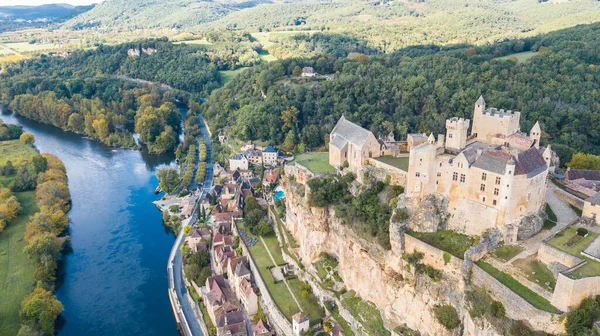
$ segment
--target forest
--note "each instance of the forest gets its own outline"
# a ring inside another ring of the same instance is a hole
[[[100,46],[96,49],[87,51],[77,50],[67,57],[50,57],[45,55],[8,66],[0,76],[0,99],[14,111],[29,118],[89,136],[111,146],[137,148],[132,134],[138,132],[140,141],[148,146],[150,152],[159,153],[176,149],[180,123],[179,112],[173,102],[187,103],[191,99],[206,95],[221,85],[218,70],[233,68],[243,61],[245,66],[259,61],[257,52],[242,46],[238,55],[236,48],[205,50],[193,45],[176,45],[164,39],[155,39],[110,46]],[[142,81],[161,83],[161,85],[147,86]],[[226,58],[219,57],[219,53],[224,54]]]
[[[463,45],[436,52],[434,47],[408,48],[389,55],[383,55],[336,58],[328,54],[310,58],[296,58],[263,64],[243,72],[224,88],[214,92],[203,106],[203,114],[216,129],[229,128],[231,133],[242,140],[259,139],[281,144],[290,132],[296,143],[314,149],[326,144],[329,133],[341,115],[371,130],[377,136],[393,131],[398,139],[411,132],[444,133],[444,119],[455,116],[471,118],[475,101],[481,94],[486,98],[487,106],[522,111],[521,128],[527,132],[538,119],[544,128],[543,142],[557,144],[561,153],[572,153],[573,149],[600,154],[600,114],[598,82],[600,78],[599,70],[600,23],[567,29],[530,38],[502,42],[479,47]],[[335,75],[335,80],[300,80],[292,76],[295,67],[313,66],[318,73]],[[520,61],[510,54],[528,51],[535,53],[528,61]],[[571,158],[566,155],[561,161],[566,163]],[[299,111],[290,115],[289,110]]]

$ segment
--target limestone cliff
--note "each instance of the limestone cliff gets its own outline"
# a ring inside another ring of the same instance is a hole
[[[378,245],[364,240],[337,219],[332,208],[311,208],[307,206],[307,195],[301,196],[291,189],[285,180],[283,184],[286,194],[287,217],[286,225],[299,243],[298,253],[306,267],[317,259],[320,253],[324,252],[338,256],[339,262],[338,271],[348,289],[352,289],[362,298],[376,304],[380,309],[387,327],[391,330],[396,326],[404,323],[409,327],[419,331],[424,335],[452,335],[465,334],[460,330],[449,331],[436,321],[433,311],[436,304],[451,304],[456,307],[463,319],[463,325],[469,329],[468,335],[495,335],[490,329],[477,327],[470,319],[468,312],[464,308],[464,284],[461,273],[461,263],[445,265],[443,263],[436,268],[443,270],[445,275],[441,281],[434,282],[424,275],[414,275],[402,258],[404,250],[402,229],[396,223],[392,223],[390,231],[392,250],[386,251]]]

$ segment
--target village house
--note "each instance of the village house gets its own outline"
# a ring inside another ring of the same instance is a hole
[[[485,109],[485,102],[482,97],[475,104],[471,137],[466,135],[471,121],[460,118],[451,118],[446,121],[446,137],[435,139],[432,135],[424,142],[411,148],[410,153],[406,193],[418,202],[431,193],[448,198],[448,209],[452,209],[452,215],[448,222],[449,228],[472,235],[480,235],[488,229],[497,228],[503,233],[505,242],[510,243],[515,242],[521,235],[521,221],[526,217],[538,214],[544,205],[548,171],[552,155],[550,150],[539,145],[541,131],[539,125],[535,125],[528,136],[520,132],[519,125],[520,113],[494,109]]]
[[[308,331],[310,325],[308,316],[304,313],[303,312],[299,312],[292,316],[292,327],[294,335],[299,336],[303,334],[304,332]]]
[[[255,149],[250,149],[245,151],[245,154],[249,162],[255,165],[261,165],[263,162],[263,158],[262,151]]]
[[[272,336],[275,334],[274,333],[270,331],[262,320],[260,320],[255,324],[253,326],[253,332],[252,336]]]
[[[249,141],[243,144],[240,148],[240,150],[246,152],[244,151],[254,150],[256,148],[255,145],[252,140],[249,140]]]
[[[210,318],[217,329],[217,335],[247,335],[246,328],[246,321],[242,310],[241,310],[236,298],[222,275],[217,275],[207,278],[206,283],[206,293],[203,301],[205,304]]]
[[[273,165],[277,163],[278,151],[278,150],[271,146],[267,146],[262,152],[262,160],[264,165]]]
[[[237,296],[244,307],[249,316],[254,316],[258,311],[258,298],[254,290],[252,283],[252,277],[246,256],[238,256],[230,259],[227,268],[227,273],[232,289]]]
[[[269,169],[264,173],[263,184],[263,185],[267,186],[271,184],[275,184],[278,182],[279,174],[273,169]]]
[[[228,138],[226,133],[222,131],[219,131],[218,135],[218,139],[221,144],[225,144],[227,142]]]
[[[202,229],[194,229],[190,230],[185,239],[184,242],[194,253],[198,252],[202,250],[206,251],[208,248],[208,243],[211,238],[211,234],[209,229],[205,228],[203,229],[208,231],[208,234],[203,234]]]
[[[350,168],[358,168],[367,163],[368,158],[372,158],[381,156],[381,145],[375,137],[373,133],[349,121],[343,115],[337,123],[330,135],[329,150],[329,162],[332,166],[337,167],[343,166],[347,162]]]
[[[590,197],[585,200],[581,216],[583,221],[595,225],[600,225],[600,191],[591,197]]]
[[[227,274],[227,268],[230,260],[236,256],[236,252],[233,249],[231,245],[218,245],[213,248],[214,257],[213,255],[214,263],[214,269],[217,274]]]
[[[230,170],[232,171],[239,170],[248,170],[248,161],[245,155],[243,154],[233,154],[229,159]]]
[[[313,67],[304,67],[302,70],[301,77],[315,77],[317,74]]]

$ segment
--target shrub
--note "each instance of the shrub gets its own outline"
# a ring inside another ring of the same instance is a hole
[[[445,265],[449,263],[450,262],[452,257],[449,253],[444,251],[443,253],[443,257],[444,263]]]
[[[438,321],[448,330],[452,330],[456,328],[460,325],[461,321],[455,308],[451,305],[442,305],[435,308],[435,316]]]
[[[588,234],[588,230],[584,228],[579,228],[578,227],[577,232],[578,235],[583,237],[587,235]]]
[[[502,303],[498,301],[493,301],[490,307],[490,309],[491,315],[497,318],[504,318],[506,314],[505,311],[505,309]]]
[[[532,330],[525,323],[525,322],[519,320],[513,323],[509,330],[509,335],[512,336],[533,336],[534,334]]]

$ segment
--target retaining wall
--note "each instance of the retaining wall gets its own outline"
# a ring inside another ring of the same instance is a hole
[[[473,264],[471,276],[471,284],[480,287],[488,289],[491,296],[496,300],[502,302],[506,310],[507,315],[513,319],[527,321],[534,329],[556,334],[560,334],[564,332],[564,327],[558,320],[558,315],[543,311],[536,308],[503,284],[498,280],[475,264]]]
[[[435,268],[442,270],[447,274],[454,276],[456,278],[462,278],[461,272],[463,260],[452,255],[450,260],[447,265],[443,259],[444,251],[441,250],[405,233],[404,235],[404,249],[405,253],[413,253],[415,250],[423,254],[422,262]]]
[[[578,307],[582,300],[588,297],[592,297],[600,294],[600,276],[582,278],[580,279],[572,279],[561,272],[557,278],[557,282],[551,302],[556,307],[564,311],[569,311]]]
[[[554,191],[554,194],[566,202],[578,208],[579,209],[583,209],[584,204],[584,200],[565,191],[561,189],[556,188]]]
[[[382,162],[375,159],[369,159],[368,163],[374,167],[363,166],[362,169],[369,171],[370,174],[380,180],[384,181],[387,175],[391,177],[390,184],[395,185],[406,186],[408,173],[398,168],[388,164]]]
[[[545,264],[550,264],[553,262],[557,262],[570,268],[577,265],[584,260],[582,259],[560,250],[544,242],[542,243],[537,256],[538,259]]]

